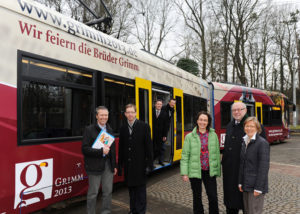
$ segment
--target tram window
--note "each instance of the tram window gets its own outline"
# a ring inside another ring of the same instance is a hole
[[[282,118],[281,107],[279,106],[273,106],[272,109],[272,118],[271,116],[272,124],[271,122],[272,126],[281,126],[282,124]]]
[[[22,60],[22,76],[25,77],[35,77],[35,78],[51,80],[58,82],[64,82],[80,84],[90,86],[92,85],[92,75],[91,73],[64,66],[59,65],[31,58],[23,57]]]
[[[182,116],[182,109],[181,104],[182,101],[181,97],[176,96],[176,140],[177,138],[176,146],[176,150],[181,149],[182,147]]]
[[[93,121],[91,117],[92,113],[91,106],[92,108],[92,95],[91,91],[68,88],[63,86],[57,86],[48,84],[44,84],[30,81],[22,81],[22,136],[23,140],[41,139],[78,136],[82,136],[85,127]]]
[[[149,124],[149,97],[148,90],[140,88],[139,89],[139,120],[144,121],[144,122]]]
[[[288,126],[290,123],[290,115],[288,101],[285,97],[284,99],[284,116],[285,122]]]
[[[105,106],[108,108],[109,112],[109,119],[108,123],[112,128],[114,132],[115,133],[119,133],[119,130],[121,126],[124,122],[125,121],[124,110],[125,106],[129,103],[135,103],[135,89],[133,84],[128,82],[117,80],[106,78],[104,79],[105,83]]]
[[[263,124],[264,126],[268,126],[272,123],[270,123],[271,110],[271,106],[269,105],[263,105]]]
[[[261,121],[261,107],[257,107],[257,118],[260,123]]]
[[[247,106],[247,115],[250,116],[255,116],[255,114],[254,105],[250,104],[245,105]]]
[[[192,131],[196,124],[195,123],[198,112],[203,111],[207,111],[206,105],[207,107],[207,102],[206,100],[202,98],[184,94],[183,100],[184,112],[184,130],[187,131]]]
[[[82,136],[86,126],[92,123],[93,107],[93,84],[92,86],[93,73],[79,70],[72,67],[65,66],[26,57],[22,57],[20,70],[18,70],[20,77],[19,82],[20,86],[18,90],[20,107],[20,128],[19,139],[22,144],[35,143],[46,141],[70,140]]]
[[[195,126],[195,122],[197,113],[201,111],[207,111],[206,105],[207,107],[207,102],[205,99],[185,94],[184,97],[184,125],[185,131],[192,131],[192,130]]]
[[[193,129],[194,125],[194,120],[193,115],[194,117],[193,108],[193,97],[189,95],[184,95],[184,125],[185,131],[191,131]]]
[[[193,116],[193,121],[195,121],[195,118],[198,112],[203,111],[207,111],[207,100],[206,100],[202,98],[193,96],[193,107],[194,111],[193,114],[194,118]]]
[[[221,128],[226,128],[226,127],[231,120],[231,107],[233,103],[234,102],[221,102],[221,107],[220,105],[221,111],[220,109],[221,121]]]

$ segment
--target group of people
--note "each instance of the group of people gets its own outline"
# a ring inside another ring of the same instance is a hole
[[[217,191],[216,177],[221,175],[221,169],[222,167],[223,179],[224,201],[227,214],[238,214],[240,209],[245,214],[261,214],[263,209],[264,196],[268,191],[268,177],[270,153],[269,144],[266,140],[265,130],[259,122],[256,117],[247,117],[247,108],[245,104],[241,102],[235,102],[231,108],[233,119],[227,126],[224,147],[222,154],[222,159],[220,162],[221,157],[218,138],[215,132],[211,127],[212,117],[206,112],[199,112],[196,118],[196,127],[185,138],[180,165],[180,171],[183,181],[190,181],[193,195],[193,210],[195,214],[204,213],[202,201],[202,181],[203,181],[209,201],[209,213],[214,214],[219,213]]]
[[[205,187],[209,202],[209,214],[219,213],[216,177],[221,175],[221,164],[223,173],[224,203],[228,214],[238,213],[241,208],[245,214],[255,214],[262,213],[264,196],[268,191],[269,145],[265,138],[264,129],[255,117],[248,117],[246,105],[238,102],[232,105],[232,112],[233,120],[228,124],[222,158],[221,157],[218,137],[211,125],[212,119],[209,113],[203,111],[199,112],[196,118],[196,127],[185,138],[180,165],[180,172],[184,182],[190,181],[193,195],[193,207],[194,213],[204,213],[202,201],[202,180]],[[93,144],[102,130],[112,135],[112,130],[108,123],[109,111],[105,106],[96,107],[96,115],[97,123],[86,127],[82,143],[82,152],[84,156],[85,169],[88,176],[87,213],[96,214],[96,203],[100,185],[102,183],[102,197],[101,214],[111,213],[111,201],[114,175],[124,173],[125,182],[128,186],[130,202],[130,209],[129,214],[146,214],[146,175],[153,170],[153,160],[158,159],[159,164],[163,165],[164,157],[164,146],[176,102],[172,98],[166,106],[162,106],[162,100],[156,100],[153,112],[153,144],[151,138],[150,126],[136,118],[136,107],[133,103],[126,105],[125,110],[126,121],[120,129],[118,155],[118,165],[116,161],[116,147],[114,142],[109,146],[104,145],[101,149],[93,149]]]
[[[92,147],[100,132],[104,131],[113,136],[112,128],[107,124],[109,116],[109,110],[104,106],[100,106],[96,108],[96,117],[97,123],[86,127],[83,137],[82,146],[82,152],[84,156],[84,164],[86,172],[88,176],[87,213],[92,214],[96,214],[96,203],[100,185],[102,183],[102,198],[101,213],[106,214],[111,213],[111,204],[113,184],[113,178],[115,174],[121,175],[124,173],[125,182],[128,186],[130,202],[130,210],[129,214],[142,214],[146,213],[146,175],[153,170],[153,160],[158,158],[159,164],[163,165],[164,157],[164,144],[166,140],[172,116],[174,112],[174,106],[176,101],[172,98],[166,106],[162,106],[162,100],[157,100],[153,112],[153,144],[151,138],[151,134],[149,125],[141,121],[136,118],[136,106],[133,104],[126,105],[125,112],[126,121],[120,129],[118,157],[118,165],[116,161],[116,147],[114,141],[110,146],[104,145],[100,150]]]
[[[152,113],[153,131],[153,146],[154,162],[157,158],[158,159],[158,163],[163,166],[164,166],[164,162],[165,144],[167,140],[167,137],[170,126],[171,120],[172,122],[172,117],[174,114],[174,107],[176,103],[176,100],[172,98],[173,99],[170,99],[167,105],[163,106],[163,100],[159,99],[156,100],[155,103]]]

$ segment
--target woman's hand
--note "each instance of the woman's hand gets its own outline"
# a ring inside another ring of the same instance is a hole
[[[260,195],[261,193],[254,191],[254,197],[256,197]]]
[[[187,175],[183,175],[182,178],[184,182],[188,182],[189,181],[189,177]]]

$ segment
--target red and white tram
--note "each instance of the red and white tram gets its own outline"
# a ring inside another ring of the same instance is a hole
[[[289,122],[289,110],[287,97],[281,93],[277,92],[273,92],[237,85],[213,82],[212,85],[212,98],[214,109],[214,122],[215,128],[220,140],[221,150],[223,147],[225,138],[226,126],[232,118],[231,111],[231,105],[235,102],[244,102],[247,107],[247,114],[250,116],[256,116],[260,122],[264,125],[268,142],[271,143],[278,141],[283,141],[289,137],[289,130],[288,126]]]

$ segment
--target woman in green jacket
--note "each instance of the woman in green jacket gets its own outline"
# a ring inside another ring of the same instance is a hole
[[[184,182],[190,181],[193,194],[193,208],[194,214],[204,213],[202,201],[202,180],[205,187],[209,202],[209,213],[214,214],[219,213],[218,204],[217,193],[216,176],[220,176],[221,172],[220,163],[220,154],[219,141],[214,129],[210,128],[212,119],[210,115],[206,112],[198,112],[197,119],[197,125],[192,132],[188,134],[185,138],[180,165],[180,171]]]

